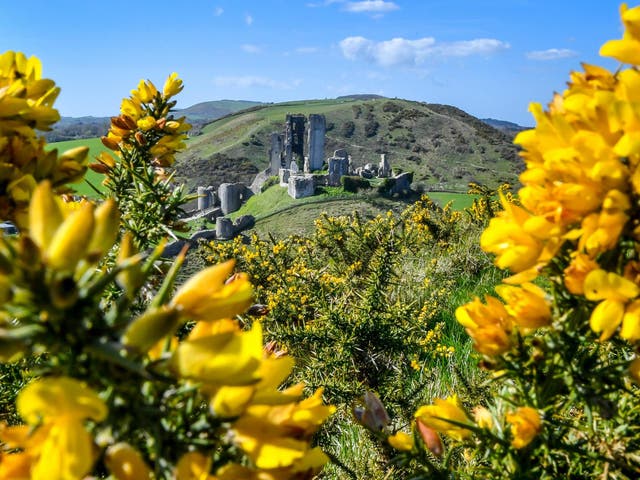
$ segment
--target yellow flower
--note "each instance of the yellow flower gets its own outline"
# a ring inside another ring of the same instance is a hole
[[[246,274],[238,274],[227,280],[233,270],[235,262],[231,260],[205,269],[192,277],[180,288],[171,301],[171,305],[176,307],[186,316],[195,320],[213,320],[231,317],[242,312],[249,307],[253,299],[253,289]]]
[[[121,338],[123,344],[140,352],[146,352],[162,339],[174,333],[180,325],[178,312],[174,309],[166,306],[149,309],[130,323]]]
[[[140,130],[145,131],[151,130],[151,129],[155,128],[156,124],[156,120],[154,117],[150,116],[146,116],[136,121],[137,125]]]
[[[456,318],[460,324],[464,326],[474,342],[474,349],[483,354],[493,356],[506,352],[512,346],[510,337],[512,326],[514,320],[500,301],[493,297],[487,296],[485,306],[478,297],[472,302],[457,308],[455,312]]]
[[[177,463],[174,475],[175,480],[215,480],[216,477],[208,475],[211,467],[212,461],[199,452],[188,452],[181,457]]]
[[[488,409],[484,407],[479,406],[473,409],[473,413],[474,419],[478,427],[486,429],[492,429],[494,425],[493,417],[491,413]]]
[[[640,7],[629,9],[626,4],[622,4],[620,8],[620,12],[625,28],[623,39],[619,40],[610,40],[603,45],[600,50],[600,55],[607,57],[612,57],[622,62],[636,65],[640,65]]]
[[[617,274],[600,269],[596,269],[590,272],[585,278],[584,285],[585,297],[592,301],[602,300],[593,311],[590,318],[590,325],[593,331],[601,334],[600,340],[604,341],[611,337],[625,318],[624,338],[633,339],[640,338],[640,332],[636,325],[638,321],[638,308],[635,301],[629,309],[629,313],[625,315],[625,307],[628,301],[640,295],[640,288],[633,282]]]
[[[107,409],[104,403],[95,392],[79,381],[68,377],[46,377],[32,382],[21,391],[16,401],[17,410],[23,419],[30,425],[36,425],[41,421],[45,422],[66,417],[77,419],[84,419],[88,418],[97,421],[101,421],[106,417]]]
[[[414,445],[414,441],[412,436],[402,431],[398,431],[397,433],[388,437],[387,440],[390,445],[397,450],[406,451],[412,450]]]
[[[497,217],[493,218],[481,236],[480,242],[482,249],[496,255],[496,265],[503,269],[508,268],[516,273],[530,268],[538,263],[544,247],[543,243],[525,229],[525,224],[532,216],[523,209],[508,202],[505,198],[501,196],[504,211],[500,212]]]
[[[563,273],[564,284],[568,291],[576,295],[584,295],[584,281],[588,273],[598,268],[600,266],[590,256],[577,252],[572,257],[571,262],[565,269]]]
[[[524,283],[520,287],[508,285],[502,285],[495,287],[496,292],[501,296],[506,303],[506,311],[513,317],[513,321],[520,326],[526,329],[533,329],[548,325],[551,320],[551,313],[549,305],[545,298],[545,291],[531,283]]]
[[[32,382],[20,392],[16,401],[17,410],[25,421],[34,428],[39,425],[38,429],[44,437],[37,448],[37,454],[31,470],[32,478],[63,479],[84,477],[90,470],[93,464],[92,439],[82,424],[85,418],[100,422],[106,417],[107,409],[103,401],[93,391],[77,380],[65,377],[46,377]]]
[[[321,469],[329,460],[322,450],[316,447],[308,450],[302,457],[294,461],[289,466],[271,469],[254,469],[234,463],[230,463],[217,470],[215,480],[290,480],[308,478],[316,478],[315,474],[319,473]]]
[[[464,410],[460,407],[457,395],[453,395],[445,399],[436,399],[433,405],[422,406],[416,411],[414,415],[420,422],[436,431],[447,435],[458,441],[461,441],[471,436],[473,432],[462,425],[466,424],[470,425],[468,417]]]
[[[282,357],[280,358],[267,358],[263,360],[257,373],[261,380],[254,385],[246,386],[223,386],[216,390],[212,397],[210,404],[213,411],[216,415],[223,417],[232,417],[241,415],[248,405],[276,405],[294,402],[302,396],[303,384],[297,384],[283,390],[278,390],[280,386],[292,371],[295,361],[290,357]]]
[[[167,99],[178,94],[178,93],[182,91],[183,87],[182,80],[178,78],[178,74],[174,72],[166,79],[163,88],[163,98]]]
[[[525,447],[537,436],[541,429],[541,419],[537,410],[529,407],[520,407],[514,412],[506,415],[507,422],[511,424],[512,446],[517,449]]]
[[[151,480],[153,477],[151,469],[147,465],[138,451],[127,443],[122,442],[111,446],[106,450],[105,457],[105,463],[109,470],[116,480]]]
[[[139,99],[140,102],[144,103],[148,103],[152,101],[158,92],[156,88],[152,82],[148,81],[140,80],[138,86],[138,90],[132,90],[131,93],[132,97]]]
[[[256,382],[259,378],[258,374],[262,358],[262,329],[257,321],[250,331],[229,331],[182,342],[177,347],[171,359],[171,369],[182,378],[201,381],[211,385],[246,385]]]
[[[250,406],[245,413],[232,425],[233,439],[247,454],[259,469],[270,469],[287,467],[304,458],[309,451],[308,441],[325,419],[335,411],[335,407],[322,405],[322,389],[318,389],[314,395],[299,402],[273,406],[261,405]]]

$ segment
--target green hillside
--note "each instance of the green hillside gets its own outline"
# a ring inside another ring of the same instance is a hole
[[[212,101],[202,102],[183,109],[175,110],[175,117],[186,116],[189,121],[204,121],[209,122],[213,120],[235,112],[263,104],[259,102],[241,100],[220,100]]]
[[[324,114],[327,122],[325,158],[338,148],[345,148],[351,155],[355,166],[379,162],[381,153],[386,153],[392,167],[414,172],[414,181],[425,186],[426,190],[466,191],[468,183],[472,181],[495,187],[504,182],[515,184],[522,165],[515,147],[508,136],[455,107],[402,100],[381,98],[376,99],[343,98],[282,103],[259,106],[224,117],[205,126],[200,134],[189,139],[189,149],[179,156],[177,164],[178,176],[193,189],[198,185],[218,185],[224,181],[241,181],[250,183],[256,173],[267,166],[270,133],[282,131],[286,114]]]

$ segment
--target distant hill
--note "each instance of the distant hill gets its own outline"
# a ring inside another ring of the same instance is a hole
[[[186,183],[191,190],[200,185],[218,186],[222,182],[242,181],[249,184],[256,173],[267,166],[271,132],[282,132],[286,114],[324,114],[327,122],[325,157],[329,157],[336,149],[345,148],[349,153],[355,166],[379,162],[381,153],[386,154],[393,168],[414,172],[414,182],[429,190],[464,192],[471,181],[495,187],[504,182],[515,184],[523,165],[510,136],[457,108],[451,106],[385,98],[363,99],[350,96],[335,99],[315,100],[258,105],[250,109],[230,114],[203,127],[201,134],[190,138],[187,150],[179,155],[176,164],[177,178]]]
[[[209,101],[196,104],[184,109],[179,109],[175,111],[175,116],[186,116],[189,121],[205,121],[209,122],[235,112],[263,104],[261,102],[238,100],[219,100],[217,101]]]
[[[262,104],[260,102],[237,100],[219,100],[199,103],[183,109],[175,110],[175,117],[185,116],[192,125],[191,135],[197,135],[205,124],[229,114]],[[110,122],[110,117],[100,117],[86,116],[84,117],[63,117],[45,136],[48,142],[54,142],[99,137],[105,135],[109,128]]]
[[[355,100],[369,100],[387,98],[385,97],[380,95],[374,94],[353,94],[351,95],[346,95],[337,97],[338,100],[350,99]]]
[[[487,124],[505,133],[513,138],[518,133],[524,130],[529,129],[533,127],[525,127],[512,122],[501,120],[494,119],[490,118],[480,119]]]

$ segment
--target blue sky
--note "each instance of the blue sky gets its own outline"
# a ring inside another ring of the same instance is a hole
[[[121,100],[143,77],[161,86],[167,75],[176,70],[186,84],[177,107],[184,107],[207,100],[238,99],[271,102],[332,97],[356,93],[372,93],[427,102],[452,104],[480,118],[490,117],[533,125],[528,109],[529,101],[548,102],[554,91],[562,91],[570,71],[580,68],[580,61],[617,68],[616,62],[597,56],[602,42],[621,36],[618,0],[259,0],[111,1],[34,0],[26,2],[0,2],[0,51],[15,50],[41,58],[44,76],[51,78],[63,89],[56,104],[63,116],[116,115]]]

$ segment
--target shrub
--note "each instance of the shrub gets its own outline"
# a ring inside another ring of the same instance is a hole
[[[279,185],[279,176],[269,176],[261,188],[261,192],[265,191],[269,188],[276,185]]]
[[[342,124],[340,134],[345,137],[348,138],[352,137],[355,131],[355,123],[352,121],[347,121]]]
[[[355,193],[362,189],[366,190],[371,188],[371,184],[368,180],[358,176],[344,176],[340,178],[344,190],[350,192]]]
[[[234,261],[200,270],[173,293],[175,281],[186,256],[183,251],[172,263],[160,260],[165,245],[156,228],[170,233],[183,197],[172,190],[167,173],[175,153],[184,147],[185,121],[172,118],[173,99],[182,89],[182,81],[173,73],[160,90],[144,79],[124,102],[103,143],[116,154],[102,153],[93,168],[106,176],[113,196],[98,205],[56,194],[69,191],[67,183],[80,180],[86,170],[86,147],[61,153],[47,150],[39,133],[60,117],[52,105],[58,91],[52,80],[40,78],[40,61],[14,52],[0,54],[0,111],[12,111],[11,117],[0,117],[0,145],[12,145],[0,153],[6,169],[0,194],[4,215],[21,227],[17,236],[0,236],[0,371],[3,419],[24,425],[0,423],[0,478],[69,479],[98,478],[175,479],[217,477],[251,478],[281,476],[311,479],[328,459],[319,449],[310,447],[311,437],[335,408],[323,405],[321,388],[303,401],[302,385],[278,389],[293,366],[293,360],[264,349],[260,324],[244,330],[235,317],[252,304],[253,289],[245,273],[232,275]]]
[[[369,120],[365,123],[364,128],[364,132],[366,137],[372,137],[376,135],[378,131],[379,127],[379,123],[375,120]]]

